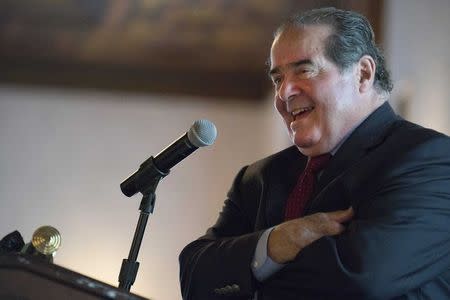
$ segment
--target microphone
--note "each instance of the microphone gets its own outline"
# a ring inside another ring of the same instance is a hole
[[[139,192],[144,193],[148,188],[150,183],[156,178],[162,178],[169,174],[171,168],[188,156],[200,147],[208,146],[213,144],[217,135],[217,129],[213,123],[204,119],[194,121],[188,132],[183,135],[159,153],[154,157],[152,156],[142,163],[137,171],[123,181],[120,185],[121,190],[126,196],[130,197]]]

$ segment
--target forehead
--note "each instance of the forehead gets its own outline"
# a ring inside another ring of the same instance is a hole
[[[328,26],[322,25],[309,25],[297,28],[292,27],[285,30],[275,38],[272,44],[270,56],[270,61],[271,69],[280,67],[291,63],[297,61],[310,59],[311,60],[315,57],[322,55],[324,48],[326,38],[330,35],[332,29]]]

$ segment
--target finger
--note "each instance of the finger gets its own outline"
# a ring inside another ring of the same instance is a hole
[[[354,214],[354,211],[352,207],[347,208],[349,209],[344,210],[340,210],[327,213],[330,218],[331,219],[335,221],[340,223],[344,223],[349,221],[353,218]]]
[[[345,226],[339,223],[330,223],[327,229],[329,230],[326,233],[326,235],[332,236],[333,235],[337,235],[341,233],[345,230]]]

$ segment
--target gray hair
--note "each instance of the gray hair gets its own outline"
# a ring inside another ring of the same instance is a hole
[[[303,13],[297,14],[291,17],[278,28],[275,33],[275,37],[279,35],[288,29],[303,27],[307,25],[327,25],[331,27],[333,31],[327,39],[325,47],[325,53],[326,57],[336,64],[340,68],[341,72],[360,60],[361,56],[368,55],[374,59],[376,66],[374,85],[379,91],[391,92],[393,88],[393,84],[388,71],[385,65],[385,60],[381,50],[375,45],[374,32],[368,20],[360,14],[355,12],[342,10],[330,7],[310,10]]]

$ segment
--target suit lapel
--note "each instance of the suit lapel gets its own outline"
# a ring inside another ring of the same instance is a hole
[[[292,146],[286,154],[281,160],[274,163],[267,174],[268,182],[271,182],[267,187],[266,200],[267,198],[266,209],[266,213],[267,227],[271,227],[284,221],[284,210],[288,197],[296,182],[299,176],[305,167],[307,161],[307,157],[301,154],[295,146]]]
[[[335,205],[327,206],[326,204],[328,197],[321,197],[331,185],[338,183],[345,185],[345,174],[350,173],[352,167],[357,166],[362,159],[374,148],[384,141],[394,122],[399,119],[389,104],[386,102],[373,112],[361,125],[356,128],[338,150],[331,160],[327,167],[323,172],[318,183],[318,193],[310,203],[306,211],[307,214],[323,207],[335,207]]]

